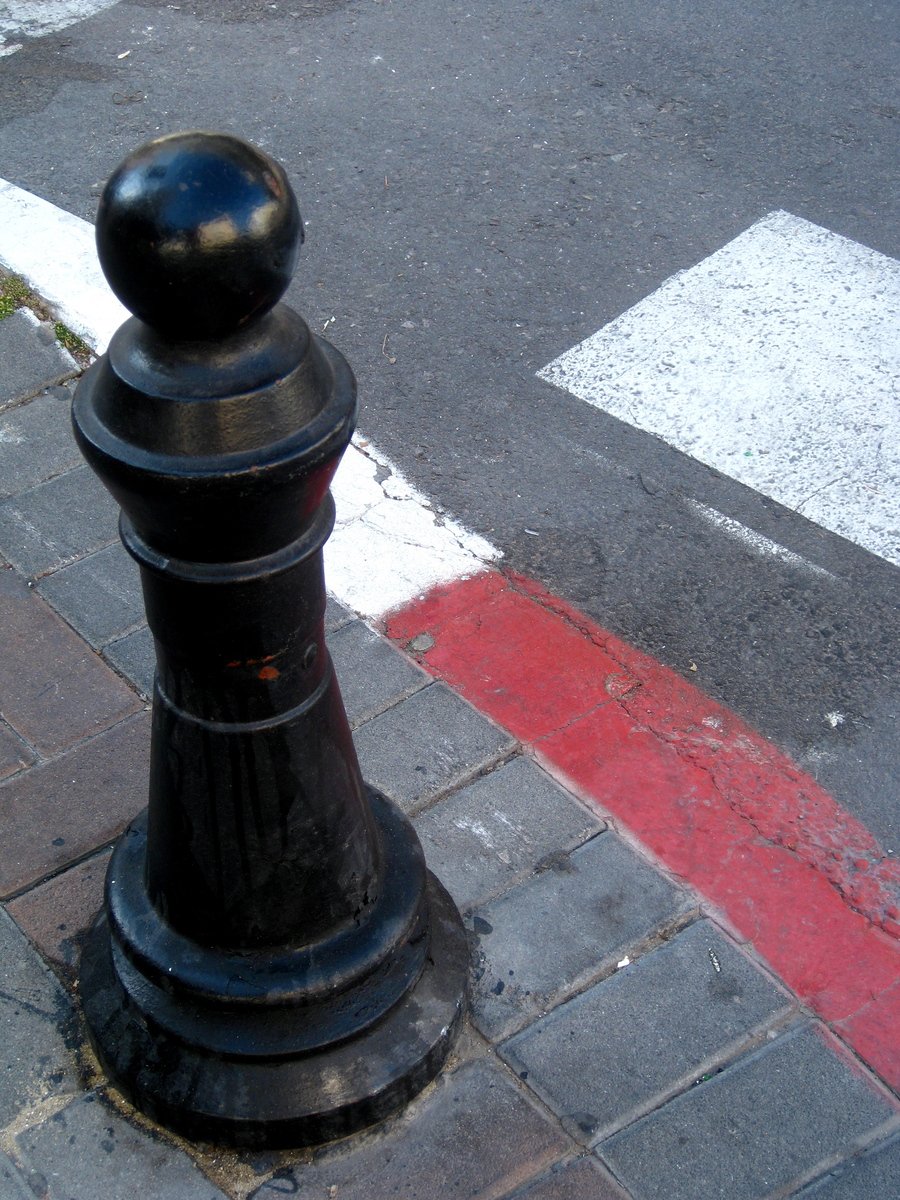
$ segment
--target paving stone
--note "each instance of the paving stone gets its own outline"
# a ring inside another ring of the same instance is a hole
[[[74,1041],[76,1028],[73,1009],[62,987],[6,912],[0,908],[0,1129],[5,1128],[22,1113],[31,1109],[51,1096],[77,1092],[79,1085],[70,1048]]]
[[[4,1200],[36,1200],[36,1192],[28,1184],[11,1159],[5,1154],[0,1151],[0,1197]]]
[[[106,850],[75,866],[7,903],[8,912],[46,959],[69,975],[73,974],[78,962],[83,937],[102,904],[105,877],[111,851]]]
[[[81,465],[83,460],[73,437],[68,404],[62,403],[55,395],[42,394],[30,402],[7,411],[0,418],[0,498],[22,491]]]
[[[505,1195],[567,1153],[570,1143],[530,1102],[507,1073],[496,1064],[482,1060],[442,1077],[382,1132],[357,1141],[355,1149],[325,1152],[310,1164],[282,1170],[253,1194],[253,1200],[272,1200],[287,1193],[301,1200],[320,1200],[332,1196],[347,1200],[401,1197],[405,1200],[480,1200]]]
[[[0,569],[0,626],[3,630],[3,653],[0,657],[0,694],[4,719],[42,755],[59,754],[85,736],[93,735],[141,707],[131,690],[115,674],[11,569]]]
[[[138,567],[119,541],[42,578],[37,589],[69,623],[94,646],[99,648],[144,621],[144,606]]]
[[[804,1024],[781,1036],[601,1144],[597,1151],[623,1184],[644,1200],[760,1200],[772,1193],[787,1194],[791,1185],[828,1156],[850,1154],[859,1138],[868,1137],[894,1115],[894,1105],[855,1068],[837,1054],[816,1027]]]
[[[553,782],[549,776],[528,759],[517,757],[444,799],[415,819],[415,824],[430,868],[437,874],[462,910],[483,902],[505,890],[534,869],[548,854],[568,851],[603,829],[604,825]]]
[[[148,626],[143,626],[129,635],[107,644],[103,651],[104,656],[116,669],[133,683],[143,696],[152,697],[156,662],[154,641]]]
[[[95,1093],[90,1093],[67,1105],[41,1124],[19,1133],[16,1142],[26,1162],[47,1181],[47,1200],[133,1200],[136,1195],[143,1200],[225,1200],[224,1194],[205,1177],[183,1151],[141,1129],[134,1128]]]
[[[608,830],[567,855],[561,853],[547,868],[466,919],[478,942],[473,1007],[474,1021],[486,1036],[496,1041],[514,1031],[532,1017],[547,1011],[592,980],[611,971],[616,962],[696,909],[694,897],[671,884]]]
[[[30,748],[0,719],[0,780],[5,779],[31,764],[34,760],[34,755]]]
[[[325,628],[326,634],[333,632],[345,624],[355,619],[355,615],[346,608],[332,596],[328,594],[325,615]]]
[[[672,940],[563,1005],[505,1045],[501,1054],[562,1119],[569,1132],[580,1139],[601,1138],[648,1111],[748,1045],[750,1039],[791,1011],[792,1001],[708,921],[699,921],[677,935]]]
[[[351,728],[356,726],[428,684],[431,679],[384,638],[375,633],[359,619],[344,624],[329,636],[328,643]]]
[[[887,1200],[892,1197],[900,1197],[900,1135],[895,1135],[886,1142],[880,1143],[865,1153],[851,1159],[797,1194],[796,1200]]]
[[[0,377],[0,408],[35,394],[77,371],[77,365],[66,350],[57,342],[51,325],[40,322],[28,309],[19,309],[0,322],[0,360],[3,364],[3,371]]]
[[[434,683],[424,688],[360,727],[356,732],[355,741],[364,775],[369,782],[384,791],[408,812],[415,811],[441,792],[465,781],[512,750],[516,744],[507,733],[483,717],[443,684]]]
[[[7,560],[25,575],[37,577],[117,540],[118,507],[88,467],[80,467],[0,502],[0,550]]]
[[[504,1200],[629,1200],[626,1194],[596,1162],[589,1159],[581,1159],[571,1163],[566,1163],[554,1168],[540,1179]]]
[[[111,841],[146,803],[149,748],[149,714],[140,713],[45,765],[38,766],[0,785],[0,827],[5,831],[0,843],[0,897],[10,896]]]

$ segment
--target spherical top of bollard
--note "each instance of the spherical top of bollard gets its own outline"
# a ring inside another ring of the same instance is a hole
[[[296,199],[283,169],[263,152],[235,136],[189,131],[156,139],[127,156],[110,178],[101,197],[95,231],[100,262],[111,288],[130,311],[164,337],[178,341],[223,339],[265,313],[276,304],[289,284],[304,234]]]

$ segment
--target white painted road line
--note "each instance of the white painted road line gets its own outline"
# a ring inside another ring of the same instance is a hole
[[[772,557],[806,573],[834,579],[832,573],[752,529],[712,508],[694,499],[689,499],[686,504],[706,522],[745,546],[753,553],[761,557]]]
[[[774,212],[695,267],[673,276],[656,292],[539,372],[539,376],[783,504],[818,524],[900,565],[900,263],[785,212]]]
[[[337,507],[336,528],[326,548],[326,576],[329,591],[336,599],[370,620],[409,602],[436,585],[479,573],[501,554],[491,544],[434,510],[430,502],[410,485],[388,459],[359,434],[347,451],[331,487]],[[104,352],[114,331],[130,315],[112,294],[97,261],[93,226],[10,184],[0,181],[0,263],[24,277],[64,322],[99,353]]]
[[[492,545],[449,518],[436,513],[428,500],[405,480],[395,467],[368,441],[358,434],[343,460],[332,485],[337,511],[336,529],[326,548],[326,575],[328,590],[347,607],[373,619],[424,594],[433,586],[480,573],[487,562],[501,557]]]
[[[0,0],[0,43],[6,38],[21,36],[35,38],[59,31],[115,4],[118,0],[4,0]]]
[[[50,306],[57,317],[99,353],[104,352],[112,335],[129,314],[108,288],[97,258],[93,225],[0,178],[0,265],[23,277]]]

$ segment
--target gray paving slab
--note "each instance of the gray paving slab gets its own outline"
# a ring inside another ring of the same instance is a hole
[[[499,1064],[482,1060],[441,1077],[434,1086],[412,1103],[406,1113],[380,1132],[319,1156],[311,1164],[286,1168],[252,1194],[254,1200],[271,1200],[287,1194],[302,1200],[381,1200],[388,1197],[419,1200],[487,1200],[508,1194],[567,1154],[571,1144]]]
[[[838,1167],[797,1194],[796,1200],[897,1200],[900,1196],[900,1134],[896,1134],[885,1142],[881,1142],[864,1153],[844,1162]]]
[[[36,1189],[32,1189],[13,1161],[5,1154],[0,1151],[0,1200],[35,1200],[37,1194]]]
[[[373,631],[360,619],[342,624],[329,635],[328,642],[350,725],[354,728],[431,682],[430,677],[385,639]]]
[[[793,1010],[793,1001],[707,920],[694,923],[666,943],[560,1007],[506,1044],[500,1053],[559,1116],[571,1134],[582,1140],[598,1139],[629,1123],[737,1054]]]
[[[332,596],[328,594],[325,615],[325,627],[326,633],[331,633],[350,621],[355,620],[355,614],[351,612]]]
[[[87,466],[68,472],[26,491],[0,501],[0,551],[12,565],[25,575],[40,576],[117,540],[118,507]]]
[[[72,433],[67,388],[56,388],[50,393],[41,394],[29,402],[8,410],[0,415],[0,497],[5,497],[27,489],[80,465],[83,460]]]
[[[15,1141],[26,1165],[46,1181],[46,1200],[134,1200],[135,1195],[144,1200],[225,1200],[225,1194],[211,1183],[183,1151],[145,1130],[133,1127],[96,1093],[89,1093],[72,1102],[42,1123],[20,1133]]]
[[[0,657],[0,691],[4,720],[23,739],[42,755],[59,754],[139,708],[133,694],[85,643],[13,569],[0,569],[0,628],[2,632],[2,653]]]
[[[146,803],[151,715],[138,709],[129,719],[118,721],[98,735],[78,742],[70,751],[5,781],[0,788],[0,896],[12,897],[34,886],[113,841]],[[120,683],[121,689],[138,705],[131,692]]]
[[[156,666],[155,648],[152,635],[148,627],[145,625],[122,638],[108,643],[103,650],[103,655],[112,666],[133,683],[139,692],[146,697],[152,696],[154,675]]]
[[[489,1039],[500,1040],[604,974],[610,973],[618,960],[684,920],[697,907],[693,896],[670,883],[609,830],[569,854],[560,854],[542,872],[466,918],[477,940],[473,1012],[475,1023]]]
[[[36,394],[45,388],[71,375],[78,370],[77,365],[65,349],[57,342],[52,325],[38,321],[29,310],[20,309],[0,321],[0,363],[4,364],[0,378],[0,409]]]
[[[596,1162],[589,1159],[580,1159],[573,1162],[560,1164],[538,1180],[515,1192],[508,1200],[629,1200],[628,1196]]]
[[[429,866],[447,887],[460,909],[466,909],[500,894],[536,868],[550,854],[569,851],[605,827],[530,760],[518,756],[442,800],[416,818],[415,823]]]
[[[516,744],[509,734],[485,718],[443,684],[434,682],[363,725],[356,731],[355,740],[364,775],[369,782],[382,790],[408,812],[415,812],[441,793],[468,780],[512,751]]]
[[[846,1156],[893,1117],[897,1107],[827,1044],[818,1027],[802,1023],[614,1136],[600,1143],[597,1152],[623,1184],[643,1200],[761,1200],[776,1192],[783,1195],[829,1156]]]
[[[14,774],[31,764],[35,757],[30,747],[0,717],[0,781]]]
[[[69,623],[95,647],[99,648],[144,621],[144,607],[138,566],[118,541],[42,578],[37,589]]]
[[[102,905],[104,882],[112,850],[106,849],[57,874],[42,884],[32,887],[6,903],[7,911],[47,962],[67,981],[75,978],[85,935]]]
[[[0,909],[0,1130],[52,1096],[76,1093],[78,1085],[72,1051],[75,1038],[75,1017],[70,1002],[55,976],[50,971],[4,909]]]

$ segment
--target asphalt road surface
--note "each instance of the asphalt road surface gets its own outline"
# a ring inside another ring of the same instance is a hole
[[[893,258],[900,257],[897,71],[900,12],[894,0],[721,4],[716,0],[439,2],[435,0],[185,0],[181,3],[72,3],[73,14],[101,10],[53,32],[32,22],[40,4],[0,4],[0,175],[89,220],[104,180],[125,153],[161,132],[200,127],[228,130],[256,142],[284,163],[297,189],[308,237],[289,300],[348,356],[360,380],[361,428],[436,503],[502,549],[508,566],[538,578],[603,624],[682,673],[786,749],[891,849],[898,852],[898,570],[891,562],[811,522],[788,507],[537,376],[540,369],[659,288],[673,273],[700,263],[774,210],[782,210]]]

